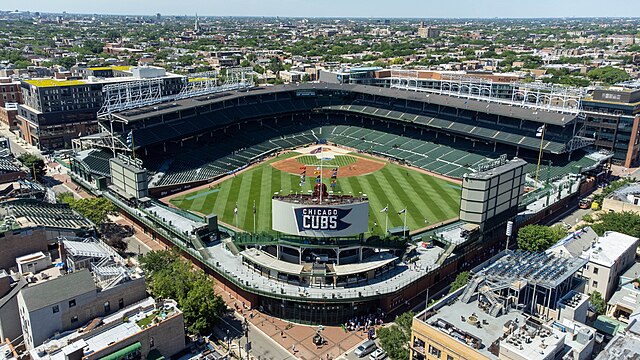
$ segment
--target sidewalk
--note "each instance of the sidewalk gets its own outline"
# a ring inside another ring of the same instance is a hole
[[[325,326],[321,334],[326,339],[326,344],[317,346],[312,341],[318,327],[291,323],[265,314],[255,310],[243,308],[242,303],[225,292],[217,291],[223,298],[229,307],[233,309],[237,307],[239,315],[247,318],[253,329],[258,330],[276,344],[299,359],[307,360],[318,359],[336,359],[367,338],[367,333],[362,331],[345,332],[340,326]],[[295,345],[295,353],[293,350]]]

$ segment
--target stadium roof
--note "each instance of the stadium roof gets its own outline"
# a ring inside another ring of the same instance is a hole
[[[309,83],[305,84],[293,84],[252,89],[248,91],[236,91],[180,100],[173,102],[170,107],[165,107],[161,103],[133,110],[114,114],[116,118],[126,122],[132,122],[152,117],[176,112],[223,101],[264,94],[273,94],[301,90],[313,91],[320,90],[346,91],[368,95],[389,97],[399,99],[416,101],[487,113],[554,125],[564,126],[570,123],[575,119],[575,115],[516,106],[479,100],[459,98],[451,96],[429,93],[413,92],[404,90],[358,85],[319,83]]]

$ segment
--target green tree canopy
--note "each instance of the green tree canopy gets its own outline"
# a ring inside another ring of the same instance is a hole
[[[148,252],[140,257],[140,264],[146,275],[149,287],[149,291],[155,298],[170,298],[176,300],[183,313],[190,332],[200,334],[209,333],[218,318],[224,314],[226,307],[222,298],[214,293],[214,284],[212,279],[199,269],[194,269],[189,262],[181,258],[177,252],[164,250]]]
[[[601,315],[604,314],[605,310],[605,305],[606,305],[601,293],[597,291],[593,291],[589,297],[589,301],[592,306],[595,310],[597,315]]]
[[[587,77],[595,81],[599,81],[608,84],[614,84],[619,82],[626,81],[630,79],[630,75],[625,71],[621,69],[616,68],[609,66],[605,66],[607,67],[602,67],[591,70],[587,73]]]
[[[455,280],[451,284],[449,291],[449,293],[451,293],[455,291],[468,284],[470,275],[468,271],[463,271],[465,272],[462,272],[457,275]]]
[[[98,225],[108,220],[107,216],[116,212],[117,210],[115,206],[107,199],[103,197],[80,199],[76,199],[70,193],[58,195],[58,200],[68,204],[73,209],[94,223]]]
[[[32,154],[24,153],[17,158],[24,166],[28,168],[30,172],[32,177],[38,181],[41,181],[46,172],[45,167],[45,163],[43,159],[39,157]]]
[[[523,227],[518,230],[517,241],[519,249],[531,251],[544,251],[559,240],[566,235],[566,231],[560,226],[551,227],[542,225],[531,224]]]
[[[601,237],[607,231],[615,231],[636,237],[640,237],[640,215],[633,212],[626,212],[611,212],[601,213],[596,217],[583,217],[583,220],[588,223],[595,232]]]
[[[409,342],[411,334],[411,327],[413,318],[416,314],[411,311],[402,314],[396,318],[395,325],[384,327],[378,330],[377,335],[381,346],[387,353],[390,359],[397,360],[409,360],[409,351],[407,346]]]

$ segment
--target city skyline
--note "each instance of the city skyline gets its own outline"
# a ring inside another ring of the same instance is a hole
[[[446,3],[420,2],[412,0],[400,0],[395,2],[393,7],[389,8],[387,2],[381,0],[341,2],[334,0],[319,2],[306,1],[303,7],[299,1],[285,0],[276,2],[255,0],[243,1],[232,3],[220,1],[186,0],[179,3],[167,0],[149,1],[105,5],[77,0],[54,1],[46,0],[32,0],[27,8],[17,10],[60,13],[65,12],[72,13],[130,15],[152,15],[159,13],[166,15],[185,15],[192,16],[196,13],[202,16],[247,16],[322,17],[397,18],[563,18],[596,17],[627,17],[640,14],[640,4],[621,0],[611,0],[604,9],[601,2],[593,0],[577,1],[561,1],[543,0],[515,5],[511,1],[499,0],[492,2],[491,6],[471,0],[460,0],[454,7]]]

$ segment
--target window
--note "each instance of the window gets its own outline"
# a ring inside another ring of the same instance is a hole
[[[70,307],[74,307],[76,306],[76,302],[74,298],[72,301],[71,299],[68,303],[69,307],[72,308]]]
[[[71,323],[74,323],[78,321],[78,316],[73,316],[71,319]]]
[[[598,287],[598,282],[594,280],[593,283],[593,287]]]
[[[454,360],[454,359],[451,355],[447,355],[447,360]]]
[[[429,345],[429,354],[430,354],[436,357],[436,358],[440,358],[441,354],[441,350],[437,348],[432,346],[433,345]]]
[[[124,302],[123,298],[120,298],[119,301],[119,309],[123,309],[124,307]]]
[[[109,303],[108,301],[104,303],[104,311],[105,313],[109,313],[110,311],[110,301]]]
[[[59,311],[59,305],[55,305],[53,306],[52,307],[52,312],[54,313],[58,313]]]
[[[593,274],[598,274],[598,268],[597,267],[593,267]]]
[[[150,348],[153,348],[154,346],[154,339],[152,336],[150,339]]]

